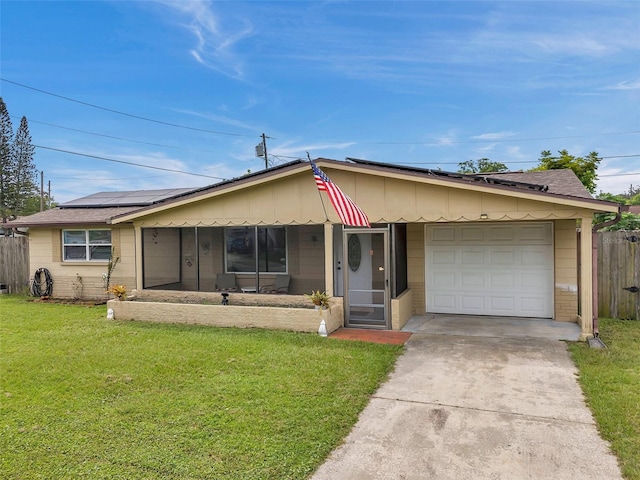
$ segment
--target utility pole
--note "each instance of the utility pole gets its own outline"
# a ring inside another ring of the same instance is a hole
[[[43,176],[44,172],[40,170],[40,211],[41,213],[44,209],[44,185]]]
[[[269,168],[268,167],[268,159],[266,142],[266,138],[267,138],[263,132],[262,136],[262,140],[264,153],[265,165],[265,169]]]
[[[264,157],[265,163],[265,169],[269,168],[268,167],[268,159],[267,150],[266,139],[272,137],[267,137],[264,133],[261,135],[262,141],[262,143],[257,145],[255,149],[256,149],[256,156],[260,158],[260,157]]]
[[[48,209],[51,209],[51,182],[49,179],[48,184],[48,197],[47,201],[48,205]]]

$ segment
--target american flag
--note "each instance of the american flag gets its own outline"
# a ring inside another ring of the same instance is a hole
[[[371,227],[367,216],[361,208],[357,206],[349,196],[342,192],[340,188],[330,180],[326,174],[316,166],[314,162],[310,161],[317,187],[319,191],[326,191],[332,204],[343,224],[351,226],[362,226]]]

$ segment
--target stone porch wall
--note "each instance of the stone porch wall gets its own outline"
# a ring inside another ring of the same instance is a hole
[[[413,308],[413,293],[411,289],[408,289],[398,297],[391,300],[391,308],[392,330],[401,330],[404,325],[409,321],[412,316]]]
[[[118,320],[134,320],[161,323],[192,324],[221,327],[258,328],[307,332],[317,332],[322,319],[324,318],[328,334],[343,326],[343,307],[341,298],[333,298],[330,310],[320,311],[310,308],[304,308],[293,306],[270,306],[260,303],[260,299],[275,301],[274,296],[260,295],[245,295],[249,297],[255,297],[256,305],[221,305],[218,301],[214,304],[192,303],[173,303],[165,301],[133,300],[122,301],[111,300],[106,304],[114,313],[114,318]],[[183,294],[192,292],[175,292]]]

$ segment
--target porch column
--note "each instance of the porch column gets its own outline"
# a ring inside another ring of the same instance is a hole
[[[329,223],[325,223],[324,226],[324,260],[325,270],[324,274],[325,280],[325,288],[329,296],[333,296],[334,292],[333,263],[334,262],[333,257],[333,225]]]
[[[134,225],[134,231],[135,249],[134,253],[135,265],[135,280],[136,286],[135,288],[139,291],[143,289],[143,243],[142,236],[141,227],[137,225]]]
[[[580,316],[581,340],[585,340],[593,336],[593,300],[592,255],[592,236],[591,231],[592,217],[581,218],[581,229],[580,240],[581,244],[580,261],[580,271],[581,278],[580,301],[581,309]]]

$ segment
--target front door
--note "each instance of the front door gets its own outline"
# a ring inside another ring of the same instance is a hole
[[[344,279],[345,314],[345,325],[349,327],[390,329],[388,312],[389,292],[388,251],[388,229],[345,229],[343,233],[344,259],[343,265]]]

